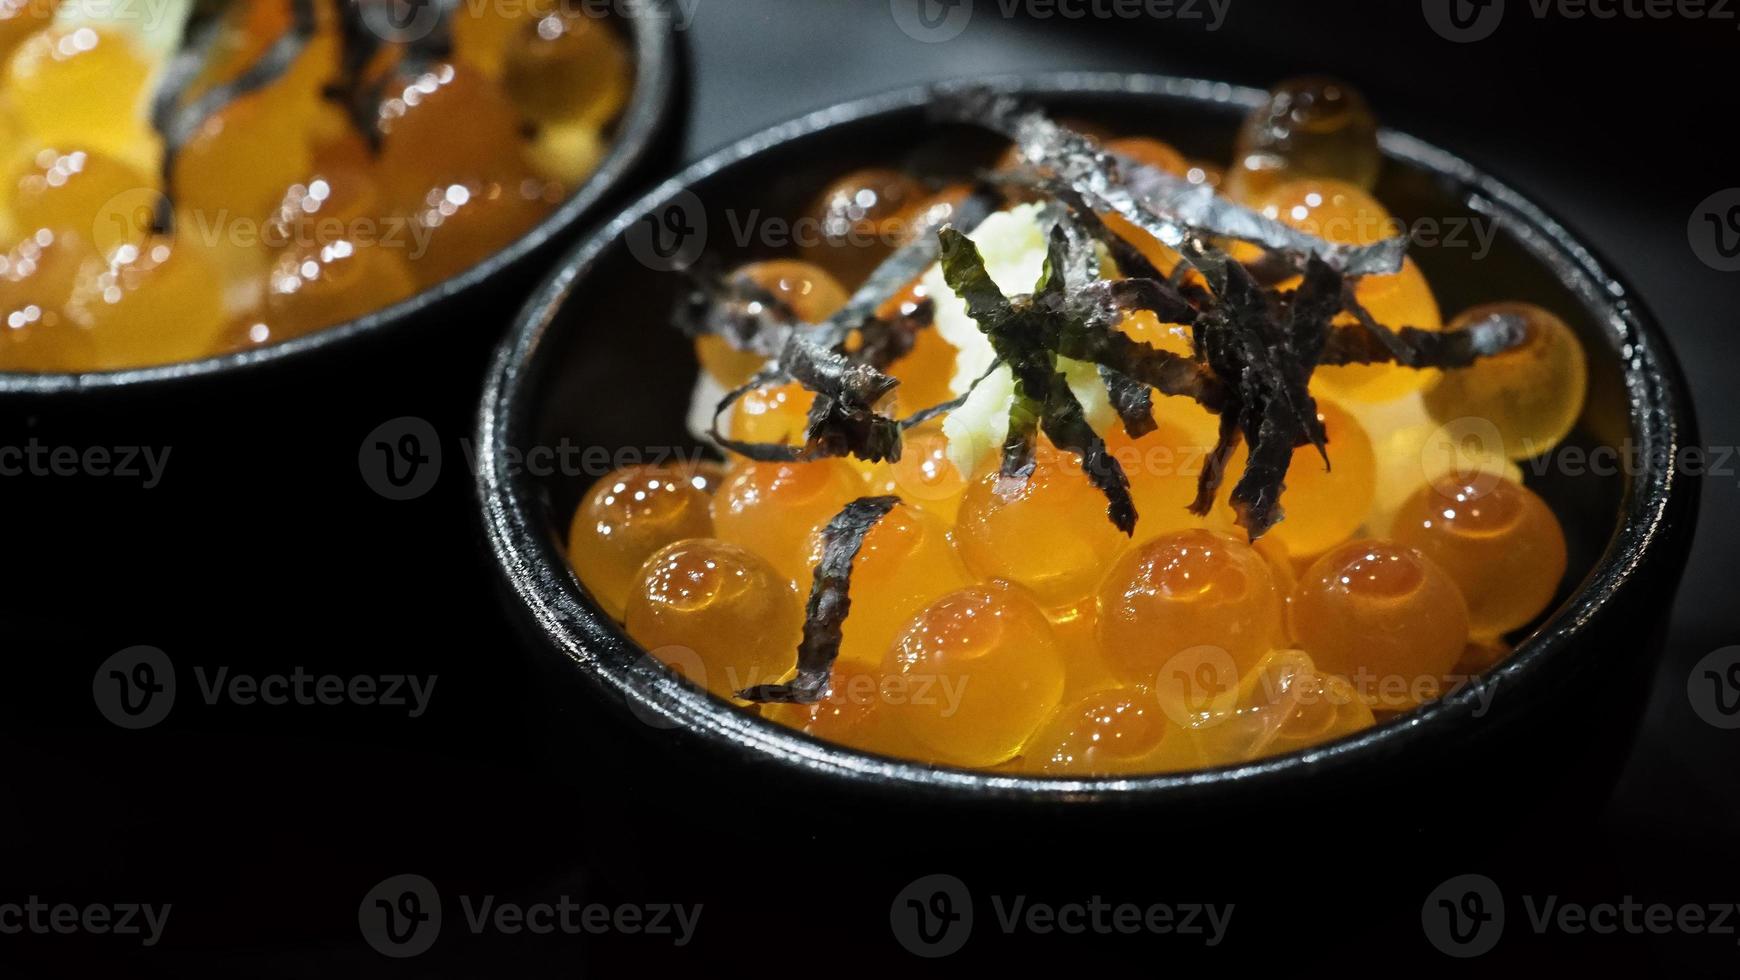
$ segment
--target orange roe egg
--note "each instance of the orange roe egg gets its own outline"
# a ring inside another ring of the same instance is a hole
[[[1360,303],[1376,321],[1392,328],[1413,327],[1430,331],[1442,330],[1443,324],[1436,300],[1426,279],[1412,259],[1405,259],[1401,271],[1392,275],[1363,277],[1356,286],[1355,293]],[[1436,369],[1420,369],[1391,364],[1324,365],[1314,372],[1313,381],[1340,398],[1364,402],[1390,401],[1426,388],[1435,383],[1442,373]],[[1344,312],[1333,321],[1340,327],[1357,327],[1359,321]]]
[[[1281,540],[1291,554],[1313,557],[1350,538],[1363,524],[1376,494],[1376,457],[1369,437],[1353,416],[1328,399],[1317,399],[1317,413],[1327,436],[1328,467],[1314,445],[1295,448],[1286,476],[1285,491],[1280,499],[1285,517],[1268,532]],[[1229,461],[1223,500],[1230,496],[1231,490],[1248,465],[1249,447],[1242,442]],[[1224,513],[1232,520],[1231,506],[1224,506]]]
[[[1160,420],[1178,427],[1188,438],[1188,447],[1205,452],[1217,443],[1220,418],[1192,399],[1179,396],[1164,396],[1156,393],[1153,399],[1156,417]],[[1119,324],[1119,331],[1134,339],[1189,360],[1194,357],[1192,329],[1185,325],[1160,323],[1156,315],[1149,311],[1136,311],[1126,316]]]
[[[712,516],[718,537],[757,553],[807,594],[813,570],[808,561],[810,534],[830,520],[848,503],[866,494],[865,482],[850,465],[836,458],[799,463],[738,461],[729,468],[724,482],[712,503]]]
[[[1257,200],[1277,184],[1300,178],[1320,178],[1344,181],[1367,190],[1375,184],[1382,160],[1378,147],[1376,121],[1362,96],[1347,84],[1325,77],[1303,77],[1283,82],[1272,89],[1268,100],[1248,115],[1237,137],[1228,185],[1235,200]]]
[[[1451,577],[1418,551],[1405,545],[1373,539],[1347,543],[1322,556],[1304,573],[1291,607],[1292,635],[1322,669],[1349,678],[1366,702],[1375,708],[1405,709],[1437,696],[1440,680],[1456,663],[1469,639],[1468,607]]]
[[[973,584],[953,551],[947,524],[933,514],[902,502],[885,515],[865,536],[853,565],[851,584],[853,603],[843,626],[840,660],[868,664],[880,663],[891,642],[911,618],[942,595]],[[811,533],[807,562],[812,568],[823,560],[824,544],[820,528]]]
[[[825,698],[811,704],[770,704],[762,707],[763,716],[774,722],[827,742],[862,751],[903,758],[919,758],[926,751],[911,739],[897,724],[889,707],[910,696],[905,680],[884,675],[880,663],[865,665],[853,662],[841,662],[834,667]]]
[[[1417,549],[1451,577],[1467,602],[1471,630],[1478,636],[1497,636],[1522,627],[1548,607],[1564,576],[1567,562],[1565,535],[1551,509],[1530,489],[1499,477],[1478,477],[1472,480],[1441,480],[1420,489],[1397,514],[1391,535],[1400,543]]]
[[[785,304],[802,324],[815,325],[827,319],[845,305],[848,296],[831,274],[813,264],[791,260],[777,259],[746,264],[731,274],[731,278],[744,280]],[[696,339],[696,354],[703,367],[719,383],[729,389],[742,385],[769,360],[765,355],[733,348],[725,338],[709,335]]]
[[[979,586],[944,595],[911,620],[891,646],[884,662],[884,673],[904,679],[906,697],[889,707],[903,730],[926,748],[931,759],[944,764],[971,767],[994,766],[1012,759],[1060,702],[1065,680],[1064,654],[1041,610],[1020,590]]]
[[[524,141],[519,113],[494,84],[466,64],[442,63],[420,73],[395,76],[389,85],[389,96],[383,100],[376,124],[382,138],[377,172],[381,175],[383,199],[392,209],[415,212],[429,208],[431,195],[440,200],[452,186],[472,187],[519,183],[525,169],[520,150]],[[463,139],[455,139],[456,120],[463,120]]]
[[[1184,157],[1170,145],[1160,140],[1144,137],[1124,137],[1107,141],[1104,145],[1105,150],[1140,165],[1183,177],[1190,167]]]
[[[601,128],[617,116],[628,99],[632,81],[632,67],[625,44],[605,19],[563,5],[511,35],[504,54],[501,81],[503,91],[527,118],[540,123],[576,123]]]
[[[409,243],[396,240],[388,223],[380,217],[381,209],[377,182],[364,168],[353,163],[322,166],[311,176],[295,181],[282,193],[276,206],[270,213],[263,231],[264,244],[273,249],[306,250],[344,240],[367,239],[377,246],[403,250]]]
[[[949,526],[955,525],[966,488],[966,482],[947,456],[948,440],[937,423],[932,422],[909,430],[904,434],[901,459],[881,463],[872,471],[870,493],[874,495],[896,494],[905,502],[934,514]]]
[[[267,273],[264,318],[275,339],[285,339],[344,323],[411,297],[417,287],[399,253],[374,244],[360,244],[342,239],[303,250],[282,253]]]
[[[1400,230],[1394,218],[1374,197],[1359,188],[1336,180],[1302,179],[1280,184],[1254,200],[1253,207],[1267,217],[1330,242],[1357,245],[1372,244],[1396,235]]]
[[[1150,686],[1161,703],[1179,722],[1225,698],[1241,676],[1284,639],[1283,602],[1267,563],[1249,545],[1232,536],[1201,528],[1163,534],[1132,549],[1107,571],[1097,593],[1099,644],[1112,671],[1127,682]]]
[[[88,368],[94,358],[88,335],[63,313],[82,267],[97,263],[97,252],[76,234],[39,229],[0,255],[0,370],[36,372],[76,371]]]
[[[1451,323],[1454,329],[1496,313],[1515,314],[1524,326],[1524,341],[1517,347],[1479,360],[1469,368],[1444,372],[1423,396],[1428,412],[1441,423],[1471,417],[1491,423],[1503,439],[1506,455],[1520,461],[1541,455],[1565,439],[1580,416],[1587,387],[1587,357],[1574,333],[1560,318],[1540,307],[1524,303],[1487,304],[1465,311]]]
[[[257,97],[236,100],[207,120],[176,157],[173,170],[173,193],[179,214],[190,215],[199,225],[227,232],[230,222],[261,220],[269,216],[281,200],[286,187],[307,175],[311,167],[310,152],[302,133],[283,124],[265,100]]]
[[[1180,428],[1166,421],[1160,421],[1156,429],[1137,439],[1131,439],[1121,425],[1115,425],[1106,437],[1108,452],[1116,459],[1126,474],[1138,515],[1136,536],[1144,538],[1171,531],[1205,526],[1211,519],[1229,530],[1231,524],[1221,515],[1213,512],[1208,519],[1199,517],[1188,509],[1195,498],[1201,469],[1211,445],[1199,443]],[[1157,399],[1156,415],[1168,407],[1168,399]]]
[[[1137,686],[1097,690],[1060,707],[1022,749],[1023,769],[1051,775],[1127,775],[1159,771],[1156,759],[1163,742],[1177,730],[1153,696]]]
[[[957,349],[940,335],[939,331],[931,327],[918,330],[912,348],[886,368],[887,372],[901,383],[894,393],[897,403],[897,414],[904,416],[951,401],[955,396],[951,384],[956,367]],[[879,316],[887,318],[910,314],[929,297],[922,280],[917,280],[885,303],[878,311]]]
[[[7,182],[8,203],[16,226],[27,229],[55,229],[72,231],[96,244],[104,253],[122,244],[139,244],[150,232],[156,206],[161,199],[154,182],[130,166],[106,156],[81,150],[44,149],[33,155],[20,172]]]
[[[962,204],[973,192],[972,184],[958,183],[949,185],[938,191],[909,205],[899,216],[899,228],[896,234],[895,245],[902,246],[909,243],[926,228],[938,228],[951,220]]]
[[[648,557],[657,550],[682,539],[712,537],[713,527],[709,509],[711,497],[703,479],[692,468],[644,465],[621,468],[600,479],[584,498],[571,521],[567,553],[576,573],[592,595],[611,616],[623,617],[631,584]]]
[[[1240,682],[1237,702],[1233,709],[1204,716],[1177,736],[1169,747],[1173,762],[1192,768],[1235,765],[1320,745],[1361,731],[1375,724],[1373,713],[1347,679],[1320,671],[1307,653],[1297,650],[1279,650],[1268,655]]]
[[[92,354],[91,370],[109,370],[179,362],[202,357],[214,349],[227,321],[220,278],[207,255],[191,245],[158,236],[138,246],[120,245],[104,263],[88,264],[67,305],[67,315],[89,338]]]
[[[802,630],[802,603],[794,587],[760,557],[740,547],[713,539],[699,538],[675,542],[650,555],[629,588],[624,616],[626,632],[654,657],[684,673],[689,681],[727,699],[748,687],[779,682],[792,671]]]
[[[449,184],[428,191],[422,203],[411,213],[407,257],[411,274],[421,289],[436,285],[464,272],[518,239],[549,213],[556,203],[549,184],[537,179],[517,178],[499,182],[466,182]]]
[[[555,9],[560,0],[527,0],[514,4],[460,4],[450,19],[456,55],[489,79],[499,79],[504,71],[508,50],[520,32],[526,30]]]
[[[1401,227],[1381,204],[1360,188],[1336,180],[1306,179],[1279,184],[1252,204],[1268,217],[1335,243],[1361,245],[1374,243],[1401,233]],[[1401,270],[1394,274],[1362,277],[1356,284],[1356,295],[1361,305],[1380,323],[1395,328],[1409,326],[1432,331],[1442,329],[1442,319],[1428,282],[1411,259],[1405,259]],[[1314,379],[1338,397],[1369,402],[1388,401],[1421,389],[1433,380],[1435,372],[1389,364],[1324,366],[1314,373]],[[1358,320],[1345,312],[1334,321],[1339,326],[1358,326]],[[1281,284],[1282,289],[1292,289],[1296,281]]]
[[[884,168],[864,168],[842,176],[826,188],[807,211],[800,243],[803,257],[832,273],[841,283],[856,286],[893,250],[908,227],[909,206],[927,197],[921,183],[901,172]]]
[[[752,389],[733,405],[727,434],[733,439],[742,442],[799,445],[804,444],[808,421],[808,414],[816,396],[795,382]]]
[[[50,25],[60,4],[60,0],[0,0],[0,63],[4,62],[8,55],[33,34]]]
[[[91,26],[57,25],[38,32],[24,40],[5,63],[0,89],[8,94],[20,122],[37,143],[56,146],[74,146],[105,153],[140,165],[140,156],[155,159],[155,140],[141,115],[150,68],[143,54],[121,33]]]
[[[1071,605],[1089,596],[1108,562],[1128,545],[1128,538],[1108,520],[1106,498],[1089,482],[1076,454],[1056,449],[1041,437],[1036,450],[1034,471],[1023,484],[1001,478],[994,460],[968,484],[958,515],[955,543],[968,569],[983,579],[1005,579],[1029,588],[1046,608]]]

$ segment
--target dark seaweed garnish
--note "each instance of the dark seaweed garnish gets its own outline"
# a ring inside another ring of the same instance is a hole
[[[713,334],[740,350],[773,354],[770,363],[743,385],[727,393],[715,406],[709,435],[723,447],[759,461],[804,461],[847,454],[871,461],[900,458],[902,422],[875,412],[875,405],[899,384],[879,369],[900,345],[910,346],[911,338],[896,339],[894,335],[927,327],[935,307],[926,305],[892,320],[877,315],[883,305],[936,261],[940,246],[934,226],[922,228],[913,240],[888,257],[838,312],[821,324],[802,325],[783,303],[743,302],[745,286],[702,288],[686,297],[676,320],[690,335]],[[727,438],[718,429],[723,413],[752,390],[795,381],[816,394],[802,446],[770,443],[745,443]],[[988,193],[980,191],[968,196],[952,215],[972,226],[989,213],[994,203]],[[857,351],[847,352],[846,344],[855,332],[862,339]]]
[[[814,703],[825,696],[834,663],[840,650],[843,624],[851,608],[850,583],[853,563],[868,532],[901,502],[897,495],[858,498],[845,506],[822,530],[823,556],[814,570],[802,638],[798,651],[796,677],[785,683],[752,687],[738,693],[740,699],[759,703]]]
[[[344,107],[355,128],[374,151],[379,151],[383,134],[380,127],[381,111],[393,84],[419,76],[450,60],[453,52],[452,17],[460,5],[454,0],[422,0],[434,6],[434,21],[403,42],[391,39],[397,28],[385,11],[389,4],[383,0],[344,0],[338,8],[341,45],[340,72],[326,96]],[[391,61],[384,71],[377,71],[384,59]]]
[[[1331,332],[1318,361],[1320,365],[1366,364],[1392,362],[1415,368],[1457,369],[1469,366],[1480,358],[1500,353],[1521,344],[1527,328],[1521,319],[1511,314],[1495,313],[1455,330],[1432,331],[1413,327],[1389,328],[1378,323],[1358,303],[1349,303],[1348,310],[1360,322],[1358,327],[1338,327]]]
[[[1366,245],[1342,245],[1311,236],[1215,195],[1211,189],[1115,156],[1004,93],[968,88],[942,93],[933,105],[937,117],[987,128],[1013,139],[1026,163],[986,178],[958,217],[969,228],[989,210],[991,187],[1011,188],[1042,202],[1042,221],[1052,229],[1046,271],[1032,295],[1006,297],[986,272],[976,248],[955,226],[920,236],[877,271],[841,313],[810,331],[769,304],[748,301],[743,293],[715,290],[688,320],[742,348],[770,355],[770,366],[719,404],[719,413],[758,385],[790,382],[800,366],[818,397],[802,447],[722,444],[758,459],[811,459],[833,454],[898,459],[900,431],[959,408],[966,396],[892,420],[874,412],[875,398],[894,385],[881,371],[905,354],[932,310],[903,321],[877,319],[874,310],[940,258],[945,276],[997,354],[990,370],[1010,369],[1015,391],[999,468],[1001,490],[1020,485],[1033,471],[1038,435],[1079,456],[1084,473],[1108,498],[1108,519],[1129,534],[1136,520],[1125,477],[1058,369],[1059,356],[1096,365],[1119,423],[1135,438],[1157,427],[1155,393],[1191,398],[1221,418],[1217,440],[1202,469],[1192,511],[1205,515],[1216,500],[1235,449],[1249,447],[1249,463],[1228,496],[1238,521],[1255,540],[1281,519],[1285,480],[1295,449],[1311,445],[1329,466],[1331,452],[1308,385],[1317,365],[1386,362],[1419,368],[1457,368],[1520,343],[1521,326],[1500,315],[1459,330],[1438,332],[1380,324],[1356,302],[1354,287],[1363,276],[1398,272],[1406,241],[1394,238]],[[1191,330],[1193,356],[1183,357],[1135,340],[1117,328],[1123,317],[1139,309]],[[1102,220],[1111,213],[1180,254],[1178,267],[1164,276],[1141,251]],[[1250,261],[1235,260],[1221,244],[1242,241],[1262,250]],[[1101,279],[1099,250],[1117,266],[1117,278]],[[848,390],[848,367],[871,369]],[[846,340],[857,332],[859,345],[849,353]]]

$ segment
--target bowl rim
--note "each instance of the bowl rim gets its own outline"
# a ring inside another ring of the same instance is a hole
[[[1585,580],[1509,658],[1476,683],[1363,732],[1321,746],[1244,764],[1184,772],[1121,777],[1048,777],[961,770],[864,754],[777,726],[687,686],[643,654],[585,594],[539,520],[527,477],[512,473],[504,450],[530,428],[532,366],[556,317],[599,258],[619,243],[627,229],[709,176],[768,150],[844,124],[923,106],[938,92],[970,83],[1043,99],[1095,95],[1217,105],[1228,112],[1257,106],[1266,94],[1262,89],[1166,75],[1065,71],[997,75],[921,85],[848,101],[746,137],[719,150],[658,185],[576,246],[532,296],[492,359],[477,418],[477,489],[489,549],[514,610],[540,644],[573,663],[590,686],[652,726],[673,728],[732,750],[745,761],[790,769],[840,785],[951,800],[1011,800],[1066,805],[1195,798],[1283,775],[1344,772],[1366,760],[1457,737],[1457,722],[1476,716],[1484,687],[1549,683],[1574,635],[1612,604],[1648,558],[1667,548],[1683,530],[1676,518],[1694,508],[1698,485],[1671,465],[1696,431],[1684,378],[1662,332],[1637,295],[1558,221],[1512,189],[1445,150],[1399,131],[1380,131],[1385,156],[1457,182],[1468,207],[1493,219],[1574,293],[1621,359],[1628,406],[1628,436],[1639,444],[1641,462],[1621,488],[1620,520]]]
[[[235,373],[310,357],[362,337],[378,337],[399,330],[454,298],[477,292],[583,221],[623,185],[644,162],[670,122],[674,105],[680,54],[675,21],[657,4],[634,4],[609,15],[624,20],[635,55],[635,80],[629,101],[619,119],[607,153],[595,171],[550,214],[516,240],[455,276],[421,291],[402,301],[341,324],[260,348],[170,364],[92,372],[0,372],[0,396],[60,395],[64,393],[166,386],[175,382]]]

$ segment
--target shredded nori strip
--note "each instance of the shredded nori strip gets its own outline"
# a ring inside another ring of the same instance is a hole
[[[1035,295],[1012,299],[1004,296],[990,276],[975,245],[954,228],[941,231],[944,279],[966,304],[967,311],[990,342],[999,362],[1012,370],[1014,391],[1000,469],[998,491],[1006,493],[1024,484],[1034,469],[1037,433],[1043,432],[1057,448],[1077,453],[1087,478],[1108,498],[1108,516],[1116,527],[1131,535],[1137,518],[1125,473],[1085,417],[1085,411],[1059,368],[1058,357],[1070,347],[1062,338],[1103,333],[1103,324],[1091,323],[1080,308],[1069,303],[1069,268],[1084,269],[1072,256],[1070,232],[1061,224],[1053,226],[1043,275]],[[1084,341],[1072,346],[1085,349],[1091,346]]]
[[[860,346],[853,353],[854,359],[881,368],[887,368],[912,352],[921,331],[934,326],[936,309],[934,301],[928,296],[908,310],[902,310],[891,315],[874,317],[862,324],[859,330]]]
[[[1361,324],[1356,327],[1337,327],[1330,334],[1318,360],[1319,365],[1395,363],[1414,368],[1456,369],[1467,367],[1480,358],[1506,351],[1522,342],[1526,329],[1521,319],[1509,314],[1496,313],[1458,329],[1435,331],[1412,327],[1390,328],[1376,322],[1363,307],[1351,303],[1349,310]]]
[[[873,366],[858,362],[795,333],[788,341],[777,362],[728,395],[717,405],[710,434],[720,445],[755,460],[765,462],[796,462],[851,455],[873,462],[899,459],[901,449],[900,422],[875,412],[874,407],[900,383]],[[719,419],[727,407],[748,392],[774,380],[795,381],[816,395],[809,416],[803,444],[753,443],[731,439],[718,430]]]
[[[339,31],[341,50],[339,77],[326,94],[343,107],[357,132],[363,136],[372,151],[379,152],[383,134],[380,128],[380,111],[393,80],[419,76],[453,57],[452,19],[460,0],[418,0],[416,6],[433,5],[436,19],[422,33],[402,43],[392,41],[380,22],[371,23],[370,12],[398,4],[402,0],[345,0],[339,7]],[[398,62],[371,80],[371,71],[384,50],[397,51]]]
[[[701,268],[691,271],[691,289],[679,305],[675,318],[676,326],[688,337],[717,336],[734,349],[761,354],[770,359],[777,358],[792,330],[799,322],[797,315],[787,303],[747,275],[739,274],[721,278],[709,270]]]
[[[822,530],[823,556],[814,570],[794,679],[784,683],[757,686],[738,692],[738,698],[755,703],[814,703],[825,697],[842,638],[842,628],[851,608],[850,584],[853,564],[867,533],[901,502],[897,495],[859,498],[846,505]]]
[[[1204,254],[1200,240],[1208,237],[1244,241],[1287,256],[1302,268],[1304,257],[1313,254],[1348,275],[1393,273],[1400,268],[1406,239],[1394,238],[1363,246],[1337,245],[1293,228],[1218,196],[1212,188],[1148,167],[1125,168],[1089,138],[1065,129],[1011,95],[978,86],[941,92],[931,108],[937,118],[981,126],[1013,139],[1023,159],[1070,184],[1095,211],[1116,213],[1163,244],[1176,249],[1195,267]]]

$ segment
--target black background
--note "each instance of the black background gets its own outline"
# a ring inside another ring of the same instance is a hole
[[[1704,725],[1688,707],[1685,680],[1694,661],[1740,639],[1733,603],[1740,474],[1707,476],[1700,527],[1641,734],[1609,803],[1553,826],[1516,822],[1498,798],[1481,826],[1376,852],[1362,826],[1299,842],[1279,812],[1273,837],[1220,842],[1220,861],[1160,826],[998,844],[956,832],[938,840],[922,812],[844,833],[785,826],[728,773],[696,786],[669,786],[622,733],[537,670],[503,617],[479,542],[464,446],[481,359],[445,390],[370,400],[363,415],[302,433],[294,423],[310,394],[282,395],[253,438],[230,439],[218,459],[171,459],[164,486],[69,490],[50,478],[0,481],[0,615],[0,900],[173,903],[164,942],[150,950],[117,936],[0,936],[0,975],[194,975],[573,976],[633,969],[854,976],[964,966],[1193,968],[1272,958],[1326,972],[1433,971],[1450,965],[1419,932],[1423,896],[1451,874],[1483,872],[1511,895],[1560,895],[1572,901],[1740,901],[1740,733]],[[1539,17],[1517,0],[1492,38],[1461,46],[1436,36],[1413,0],[1338,4],[1232,1],[1218,31],[1201,20],[1004,17],[996,0],[979,0],[967,31],[947,43],[923,44],[900,32],[885,0],[696,0],[682,37],[690,58],[680,135],[665,169],[748,133],[842,99],[927,80],[1045,67],[1157,71],[1265,86],[1294,73],[1333,72],[1362,89],[1384,122],[1455,150],[1545,205],[1612,260],[1659,315],[1692,382],[1706,445],[1740,445],[1734,332],[1740,277],[1701,265],[1688,242],[1688,220],[1707,195],[1740,183],[1732,152],[1740,20]],[[978,892],[1072,900],[1232,902],[1240,908],[1226,944],[1206,951],[1176,937],[999,936],[981,927],[961,956],[934,964],[908,957],[888,930],[889,903],[916,876],[957,873]],[[697,940],[681,950],[650,937],[470,936],[461,928],[456,894],[519,900],[704,903]],[[194,667],[235,671],[438,675],[426,715],[380,706],[208,706],[198,696]],[[1652,968],[1733,975],[1735,936],[1522,936],[1513,929],[1482,966]],[[448,925],[431,953],[397,962],[370,950],[357,930],[357,904],[375,883],[400,872],[428,876],[447,899]],[[151,643],[173,658],[181,687],[170,719],[144,732],[120,731],[94,709],[91,675],[112,652]],[[436,490],[412,502],[383,500],[358,476],[357,449],[373,426],[402,414],[428,418],[440,432],[445,464]],[[213,448],[130,417],[125,401],[105,409],[107,445],[169,444],[192,456]],[[53,419],[9,405],[8,431],[53,431]],[[466,331],[500,330],[511,311],[504,307]],[[234,410],[216,398],[197,409],[218,418]]]

